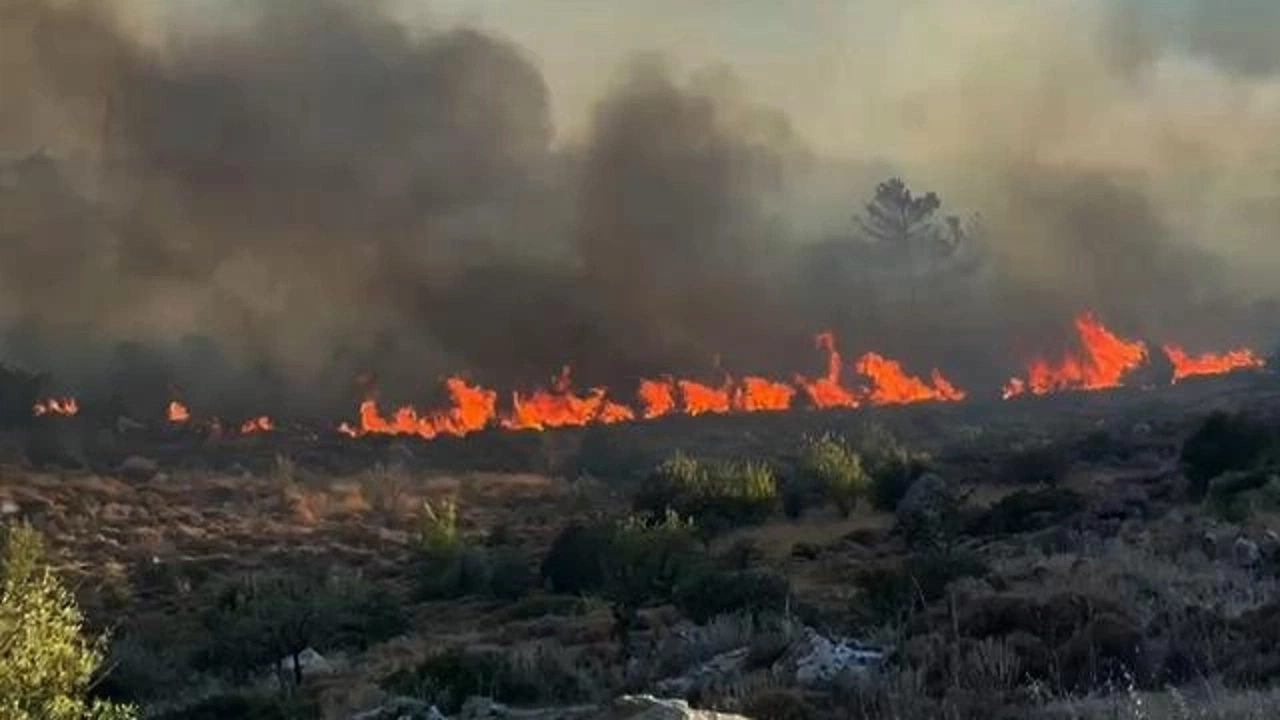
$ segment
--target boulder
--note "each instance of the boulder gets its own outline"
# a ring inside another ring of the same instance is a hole
[[[743,647],[720,654],[679,676],[658,681],[654,688],[665,695],[678,696],[689,696],[705,688],[712,687],[741,676],[749,653],[749,648]]]
[[[694,709],[685,700],[662,699],[649,695],[628,695],[617,698],[607,708],[595,716],[594,720],[751,720],[741,715]]]
[[[153,479],[159,471],[159,467],[156,461],[142,456],[130,456],[121,463],[118,471],[121,476],[128,480],[143,482]]]
[[[801,635],[779,661],[777,668],[794,676],[797,684],[812,687],[831,682],[849,672],[860,672],[880,664],[884,659],[884,651],[858,642],[844,639],[830,639],[810,628],[804,628]]]

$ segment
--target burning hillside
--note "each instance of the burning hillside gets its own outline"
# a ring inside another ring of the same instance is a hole
[[[825,373],[812,378],[799,374],[789,381],[751,375],[736,378],[726,372],[717,384],[669,375],[640,379],[631,397],[602,386],[576,390],[567,366],[545,387],[513,392],[501,403],[499,392],[473,383],[458,375],[443,382],[449,399],[443,407],[423,409],[410,404],[388,409],[372,396],[360,403],[357,421],[338,424],[337,431],[345,436],[406,435],[429,439],[445,436],[459,437],[490,428],[539,431],[548,429],[651,420],[671,415],[689,416],[867,407],[934,402],[960,402],[970,396],[933,368],[926,378],[913,374],[898,361],[869,351],[848,364],[841,356],[834,333],[822,332],[816,338],[817,349],[825,355]],[[1026,365],[1025,376],[1012,378],[1000,391],[1003,398],[1071,391],[1099,391],[1123,386],[1130,375],[1151,362],[1147,343],[1118,336],[1089,311],[1075,317],[1078,347],[1056,359],[1034,358]],[[1192,377],[1263,368],[1264,360],[1247,348],[1191,355],[1174,343],[1160,345],[1172,367],[1171,384]],[[74,397],[58,397],[41,401],[32,408],[35,416],[76,415],[81,408]],[[232,425],[242,435],[270,432],[277,426],[271,416],[262,414]],[[193,422],[191,409],[177,399],[170,401],[165,413],[168,422],[177,426]],[[205,424],[219,434],[225,431],[221,419],[211,418]]]

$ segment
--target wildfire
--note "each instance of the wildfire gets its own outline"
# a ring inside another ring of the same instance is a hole
[[[634,419],[634,413],[630,408],[608,400],[604,388],[593,388],[584,397],[573,393],[570,368],[566,366],[554,380],[551,389],[537,389],[527,397],[513,392],[511,413],[500,421],[501,426],[507,429],[542,429],[560,427],[581,426],[593,423],[614,423]]]
[[[1069,353],[1054,363],[1041,357],[1035,359],[1028,365],[1026,378],[1013,378],[1003,388],[1003,398],[1008,398],[1029,392],[1038,395],[1064,390],[1094,390],[1118,387],[1126,374],[1147,362],[1149,353],[1144,342],[1120,338],[1107,328],[1090,313],[1086,312],[1076,316],[1075,325],[1081,346],[1080,354]]]
[[[34,404],[32,410],[34,416],[39,417],[48,415],[69,416],[74,416],[78,414],[79,410],[79,406],[77,400],[72,397],[53,397]]]
[[[732,376],[726,372],[719,384],[667,375],[639,379],[634,406],[617,401],[604,386],[575,391],[568,365],[546,387],[511,393],[509,402],[499,409],[498,393],[454,375],[443,381],[449,400],[442,408],[421,410],[410,404],[385,411],[372,396],[360,403],[358,421],[341,423],[336,431],[351,438],[369,435],[415,435],[425,439],[465,435],[488,428],[539,430],[654,419],[676,414],[695,415],[784,411],[801,405],[815,409],[848,408],[929,402],[957,402],[968,396],[935,368],[927,378],[911,375],[899,361],[875,352],[865,352],[849,366],[862,379],[848,384],[843,376],[846,369],[832,331],[816,335],[816,346],[825,356],[825,373],[813,379],[797,374],[790,383],[758,375]],[[1080,347],[1056,360],[1035,357],[1028,365],[1024,376],[1010,379],[1003,389],[1004,398],[1025,394],[1041,395],[1062,390],[1096,390],[1120,386],[1127,374],[1150,360],[1146,343],[1117,336],[1088,311],[1073,320]],[[1167,343],[1160,346],[1174,367],[1174,383],[1188,377],[1264,367],[1264,360],[1247,348],[1191,356],[1179,344]],[[32,414],[71,416],[80,412],[75,397],[52,397],[34,404]],[[266,414],[246,419],[238,429],[244,435],[274,431],[276,423]],[[167,404],[167,421],[180,425],[192,421],[189,408],[175,399]],[[207,424],[216,435],[222,431],[221,421],[212,417]]]
[[[185,423],[190,420],[190,412],[188,408],[180,402],[175,400],[170,402],[167,409],[167,416],[169,421],[173,423]]]
[[[870,402],[877,405],[910,403],[928,401],[962,401],[967,394],[955,388],[936,368],[931,374],[931,383],[905,373],[900,363],[875,353],[865,353],[855,365],[857,371],[872,380],[867,396]]]
[[[835,338],[833,333],[826,331],[817,336],[816,341],[818,348],[827,354],[827,372],[824,376],[815,380],[809,380],[803,376],[796,376],[796,382],[807,396],[814,407],[821,409],[834,408],[854,408],[860,404],[853,393],[843,387],[840,382],[841,374],[841,357],[835,346]]]
[[[1189,355],[1182,347],[1176,344],[1168,343],[1161,347],[1174,367],[1173,383],[1192,376],[1225,374],[1239,369],[1258,369],[1265,366],[1264,360],[1248,348],[1241,348],[1221,353],[1208,352],[1193,356]]]
[[[274,426],[270,417],[265,415],[246,420],[240,427],[241,434],[251,434],[263,432],[269,432],[273,430]]]

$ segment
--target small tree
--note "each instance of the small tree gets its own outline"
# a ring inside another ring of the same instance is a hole
[[[806,440],[801,455],[801,468],[803,473],[824,489],[828,497],[837,507],[842,517],[848,517],[856,505],[857,501],[867,493],[870,479],[863,467],[861,457],[849,448],[846,443],[828,433],[819,437]]]
[[[138,717],[132,707],[87,698],[94,678],[103,661],[107,640],[106,636],[88,637],[83,632],[84,619],[71,594],[46,565],[43,541],[39,533],[25,523],[7,528],[0,566],[0,717],[16,720],[112,720]]]
[[[627,653],[629,633],[637,622],[639,609],[651,603],[669,601],[673,596],[676,586],[694,567],[699,557],[695,525],[669,509],[660,520],[648,520],[630,516],[616,525],[605,564],[606,575],[605,596],[611,604],[615,622],[614,631],[623,653]]]

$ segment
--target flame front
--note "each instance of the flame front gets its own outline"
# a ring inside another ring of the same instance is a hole
[[[853,408],[859,405],[858,399],[848,390],[841,385],[841,357],[835,346],[835,338],[833,333],[826,331],[816,337],[817,347],[827,354],[827,370],[825,376],[812,381],[802,376],[796,376],[796,382],[804,392],[813,406],[818,409],[839,408]]]
[[[813,409],[848,408],[929,402],[957,402],[968,396],[935,368],[927,379],[910,374],[899,361],[875,352],[864,352],[851,367],[864,381],[852,388],[843,382],[844,367],[833,332],[818,333],[815,346],[825,354],[825,374],[813,379],[797,374],[791,384],[755,374],[736,379],[727,373],[719,384],[667,375],[639,379],[635,407],[611,399],[607,388],[597,387],[581,392],[573,390],[571,369],[566,365],[546,388],[511,393],[509,407],[499,410],[497,392],[454,376],[444,380],[449,400],[444,408],[423,411],[406,404],[385,415],[377,400],[370,397],[359,404],[359,421],[338,425],[337,432],[354,438],[370,434],[415,435],[425,439],[465,435],[488,428],[539,430],[655,419],[674,414],[698,415],[784,411],[796,407],[798,397]],[[1027,365],[1025,376],[1012,378],[1002,390],[1006,398],[1028,393],[1038,395],[1064,390],[1095,390],[1118,387],[1128,373],[1149,361],[1146,343],[1117,336],[1090,313],[1082,313],[1074,319],[1080,350],[1053,361],[1038,357]],[[1161,345],[1174,367],[1174,382],[1187,377],[1263,367],[1264,363],[1251,349],[1191,356],[1175,343]],[[33,406],[34,415],[75,415],[79,408],[74,398],[47,399]],[[241,434],[268,432],[276,427],[270,417],[262,414],[239,425]],[[168,421],[186,424],[192,417],[187,407],[176,399],[167,406]],[[210,420],[210,428],[220,429],[217,418]]]
[[[274,429],[274,425],[270,417],[264,415],[247,420],[241,425],[240,430],[241,434],[251,434],[265,432],[269,432]]]
[[[1078,354],[1068,354],[1056,362],[1037,357],[1028,365],[1026,378],[1013,378],[1003,388],[1003,397],[1008,398],[1028,392],[1037,395],[1064,390],[1094,390],[1119,387],[1125,375],[1148,361],[1148,350],[1144,342],[1121,338],[1108,329],[1088,311],[1076,317],[1075,324],[1082,352]]]
[[[1182,347],[1176,344],[1166,343],[1162,348],[1174,368],[1173,383],[1189,377],[1224,374],[1242,369],[1259,369],[1265,367],[1265,361],[1251,350],[1244,347],[1222,353],[1208,352],[1193,356],[1189,355]]]
[[[79,411],[78,401],[73,397],[53,397],[33,404],[32,411],[34,416],[39,417],[48,415],[67,416],[76,416]]]
[[[169,403],[167,410],[167,416],[169,421],[173,423],[185,423],[190,420],[190,411],[185,405],[178,401],[174,400]]]
[[[928,401],[962,401],[967,394],[955,388],[937,369],[932,371],[931,382],[926,382],[905,372],[900,363],[872,352],[863,355],[855,365],[857,371],[872,380],[867,395],[870,402],[877,405],[910,403]]]

